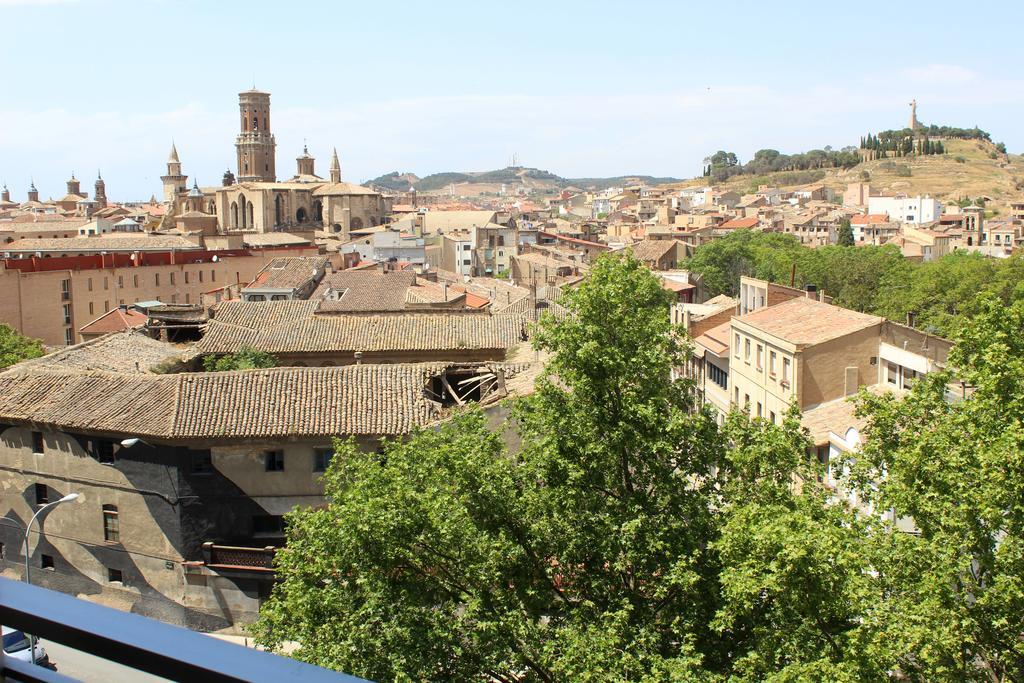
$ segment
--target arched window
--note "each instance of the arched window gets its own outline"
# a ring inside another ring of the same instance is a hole
[[[362,219],[358,217],[353,217],[350,222],[350,230],[361,230],[363,227],[363,223]]]
[[[211,200],[208,204],[208,208],[207,213],[212,214],[210,215],[215,214],[216,211],[215,202]]]
[[[246,208],[247,203],[246,199],[243,195],[239,195],[238,203],[239,205],[240,219],[240,223],[237,224],[237,227],[243,228],[243,229],[247,227],[247,212]]]
[[[109,542],[119,542],[119,525],[118,508],[114,505],[104,504],[102,507],[104,539]]]
[[[313,203],[313,220],[320,222],[323,220],[323,206],[321,201],[319,199]]]
[[[307,218],[307,213],[304,207],[299,207],[296,212],[296,219],[298,223],[302,223],[306,222]]]
[[[285,213],[284,202],[281,195],[276,195],[274,200],[275,212],[275,227],[280,227],[284,222]]]

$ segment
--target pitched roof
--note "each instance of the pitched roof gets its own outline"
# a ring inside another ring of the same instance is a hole
[[[291,245],[309,245],[311,242],[307,239],[293,234],[281,232],[275,232],[271,233],[252,233],[243,235],[243,244],[247,246],[268,246]]]
[[[416,273],[406,271],[352,270],[344,270],[326,275],[310,298],[321,300],[318,310],[325,313],[364,312],[389,312],[406,310],[407,290],[416,284]],[[337,299],[327,298],[329,290],[339,295]]]
[[[858,312],[805,297],[797,297],[775,305],[759,309],[733,319],[798,346],[809,346],[826,342],[881,323],[883,318]]]
[[[858,214],[851,217],[850,221],[852,225],[861,225],[880,224],[890,222],[887,214]]]
[[[313,196],[342,195],[377,195],[379,193],[371,189],[355,184],[343,182],[337,183],[325,183],[313,191]]]
[[[206,333],[195,348],[201,353],[232,353],[246,345],[268,353],[343,353],[359,351],[401,351],[507,349],[524,340],[525,320],[518,316],[492,316],[469,313],[406,313],[378,315],[314,315],[309,305],[316,306],[317,301],[292,301],[251,303],[228,301],[218,304],[214,318],[208,324]],[[281,304],[303,304],[307,306],[281,306]]]
[[[139,327],[145,324],[148,316],[133,309],[123,309],[119,307],[109,311],[82,327],[79,332],[84,335],[97,335]]]
[[[166,251],[171,249],[184,250],[202,250],[201,246],[183,237],[166,235],[140,236],[125,234],[120,236],[114,235],[107,235],[96,237],[76,237],[49,239],[28,238],[16,240],[0,247],[0,251],[9,252],[24,251],[28,252],[43,251],[54,251],[70,253],[129,251]]]
[[[719,357],[727,356],[730,348],[731,323],[727,320],[726,322],[710,329],[695,339],[694,343],[704,347]]]
[[[0,373],[0,420],[50,424],[61,428],[173,439],[246,439],[291,436],[398,435],[441,418],[448,412],[427,396],[428,382],[452,363],[419,363],[313,368],[282,368],[214,373],[184,373],[168,375],[144,375],[28,369]],[[508,380],[529,369],[526,365],[484,364],[481,371],[502,372]]]
[[[726,222],[719,226],[721,229],[734,229],[751,228],[755,227],[760,223],[760,219],[757,217],[751,216],[753,217],[735,218]]]
[[[678,245],[677,241],[670,239],[661,239],[657,240],[643,240],[632,245],[631,248],[635,257],[639,260],[646,263],[655,263],[665,257],[670,251],[674,251]]]
[[[93,370],[126,373],[147,373],[154,367],[166,361],[180,357],[186,352],[181,346],[156,340],[144,334],[130,330],[112,332],[79,344],[70,346],[38,358],[22,362],[10,368],[7,372],[31,369],[78,370]]]
[[[322,273],[329,260],[327,256],[316,256],[312,257],[279,257],[272,260],[258,273],[252,282],[246,285],[246,289],[281,289],[294,290],[313,281],[318,275]]]

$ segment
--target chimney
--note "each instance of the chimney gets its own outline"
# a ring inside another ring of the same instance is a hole
[[[443,299],[446,303],[448,300],[448,283],[444,282],[442,286],[443,294]]]
[[[805,289],[806,297],[812,299],[817,299],[817,286],[813,284],[806,284]]]
[[[363,355],[361,351],[356,351],[354,354],[355,360],[355,364],[358,365],[356,366],[361,365]]]

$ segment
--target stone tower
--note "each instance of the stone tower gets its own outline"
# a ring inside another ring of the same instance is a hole
[[[911,111],[909,124],[909,128],[912,132],[916,132],[920,124],[919,123],[916,117],[916,108],[917,106],[916,99],[913,99],[909,104]]]
[[[333,183],[341,183],[341,173],[340,164],[337,153],[336,147],[333,152],[330,170],[330,181]]]
[[[314,165],[315,159],[308,153],[308,149],[304,144],[303,154],[296,159],[297,163],[297,174],[300,176],[311,176],[315,175],[314,170]]]
[[[238,179],[240,183],[257,181],[276,182],[275,151],[276,143],[270,127],[270,94],[253,89],[239,94],[240,120],[240,132],[236,139]]]
[[[106,208],[107,204],[107,200],[105,192],[105,183],[102,178],[99,170],[97,173],[97,179],[94,186],[95,189],[94,194],[94,200],[98,209]]]
[[[34,185],[34,179],[30,183],[30,187],[27,196],[29,202],[39,202],[39,195],[38,191]]]
[[[167,174],[161,177],[164,190],[164,200],[170,203],[174,202],[178,194],[185,191],[187,187],[187,176],[181,173],[181,163],[179,159],[175,144],[172,141],[172,146],[167,164]]]
[[[80,189],[80,183],[72,171],[72,176],[67,182],[67,195],[75,195],[82,196]]]
[[[5,183],[0,193],[0,201],[9,202],[11,201],[10,196],[10,192]]]
[[[188,211],[203,212],[203,203],[204,197],[202,192],[198,187],[197,183],[194,181],[193,187],[189,192],[187,202]]]

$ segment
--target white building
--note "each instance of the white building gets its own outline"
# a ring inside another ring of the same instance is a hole
[[[942,204],[936,199],[929,196],[923,196],[910,197],[905,194],[899,194],[892,196],[868,196],[868,214],[887,214],[891,221],[916,224],[923,223],[928,223],[938,220],[942,214]]]

